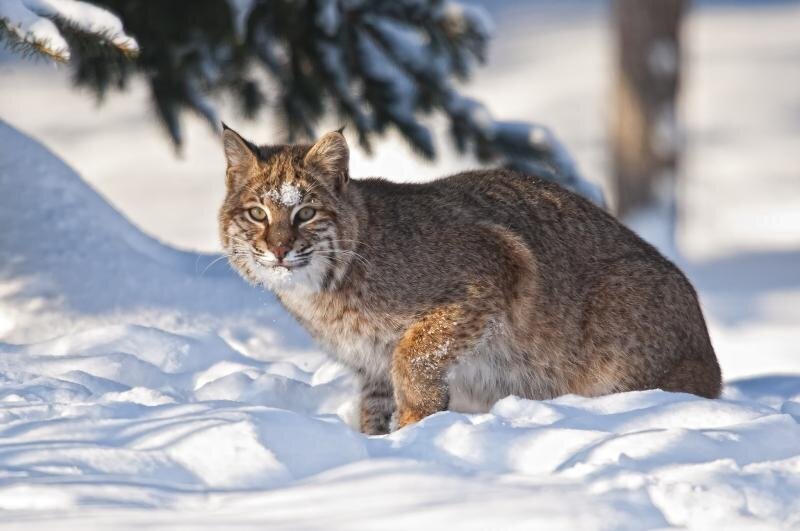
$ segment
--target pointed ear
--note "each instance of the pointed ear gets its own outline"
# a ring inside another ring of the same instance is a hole
[[[223,145],[227,163],[227,174],[230,183],[234,175],[246,175],[248,171],[255,166],[257,161],[256,148],[254,145],[243,138],[226,124],[222,123],[223,131]]]
[[[326,178],[339,190],[349,180],[349,150],[346,140],[340,131],[326,133],[310,148],[304,159],[304,166],[315,172],[321,177]]]

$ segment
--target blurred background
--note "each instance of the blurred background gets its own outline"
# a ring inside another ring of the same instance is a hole
[[[549,128],[571,154],[582,177],[602,187],[610,209],[687,270],[700,291],[726,377],[757,373],[800,371],[800,2],[785,0],[676,1],[602,0],[488,0],[466,3],[488,12],[492,27],[484,64],[454,84],[460,93],[485,105],[494,121],[539,123]],[[218,133],[206,122],[216,116],[257,143],[282,143],[293,133],[281,113],[268,105],[251,120],[231,93],[204,94],[215,107],[215,113],[182,112],[179,133],[154,103],[153,85],[143,76],[130,77],[122,90],[108,90],[100,103],[94,90],[73,87],[74,70],[67,64],[26,57],[5,50],[0,61],[0,118],[38,139],[65,160],[115,206],[147,233],[173,246],[194,251],[218,252],[216,212],[224,193],[224,164]],[[354,177],[381,176],[400,181],[424,180],[493,162],[476,151],[455,149],[446,112],[435,112],[426,120],[437,156],[428,159],[408,131],[391,125],[372,139],[369,153],[359,142],[358,124],[345,131],[352,147],[351,172]],[[315,127],[316,134],[343,125],[341,115],[323,113]]]

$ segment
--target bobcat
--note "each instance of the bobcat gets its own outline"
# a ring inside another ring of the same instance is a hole
[[[219,215],[221,240],[233,267],[247,280],[272,290],[284,306],[337,359],[357,373],[362,383],[360,429],[367,434],[382,434],[444,409],[485,413],[497,399],[513,394],[533,399],[546,399],[569,393],[591,396],[655,388],[715,397],[720,393],[721,375],[694,289],[677,267],[607,213],[573,193],[537,177],[506,170],[471,171],[423,184],[399,184],[377,178],[349,180],[349,148],[341,132],[327,133],[313,145],[256,146],[224,126],[227,194]]]

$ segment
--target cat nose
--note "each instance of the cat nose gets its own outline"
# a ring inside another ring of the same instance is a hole
[[[289,246],[283,244],[279,244],[274,246],[269,249],[272,254],[280,261],[283,259],[290,250]]]

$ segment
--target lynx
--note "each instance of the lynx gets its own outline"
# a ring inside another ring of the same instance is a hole
[[[379,178],[349,179],[349,148],[341,132],[328,133],[312,145],[256,146],[225,126],[223,143],[227,162],[227,194],[219,215],[221,241],[233,267],[248,281],[268,288],[325,349],[357,374],[361,382],[360,428],[366,434],[380,434],[408,425],[438,411],[486,412],[499,399],[511,394],[532,399],[547,399],[570,393],[588,396],[656,388],[716,398],[722,385],[720,372],[694,288],[678,268],[609,214],[580,197],[542,178],[506,170],[474,170],[422,184],[398,184]]]

